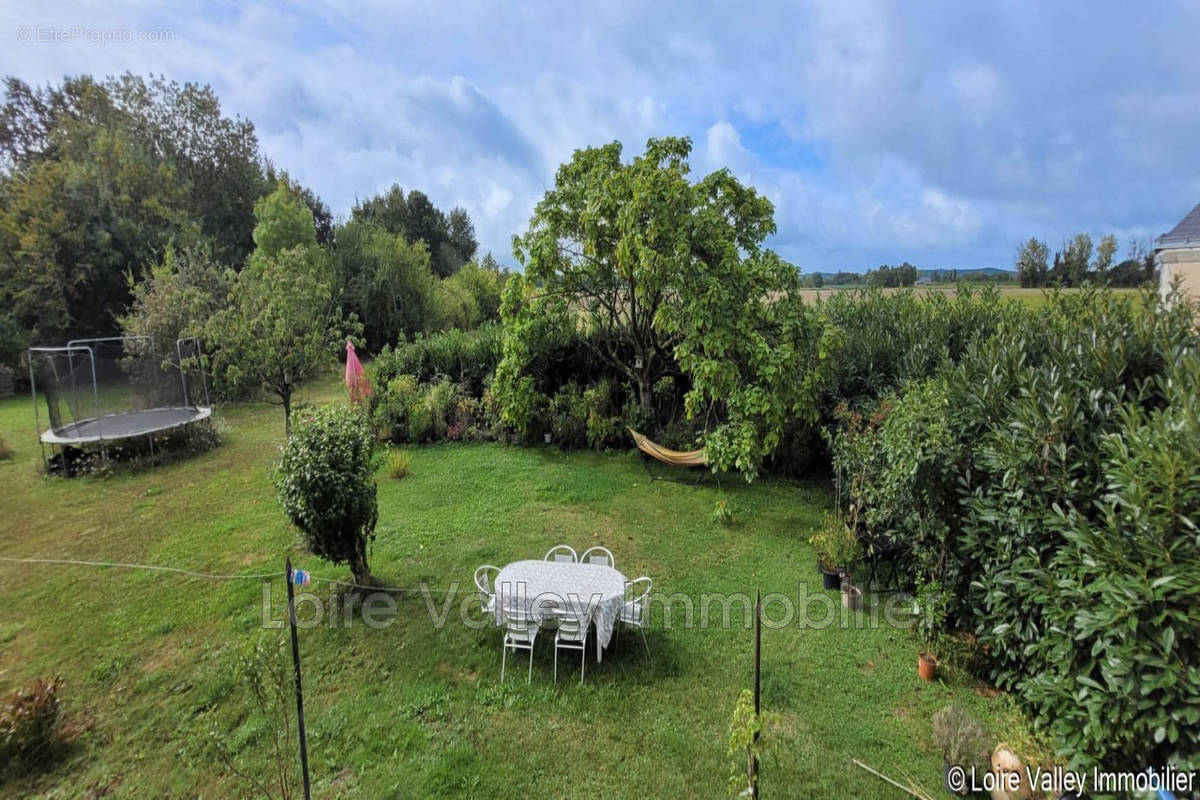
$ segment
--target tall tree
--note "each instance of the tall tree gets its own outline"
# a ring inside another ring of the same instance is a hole
[[[1102,282],[1107,280],[1108,273],[1112,269],[1117,248],[1117,241],[1114,235],[1108,234],[1102,237],[1096,249],[1096,255],[1092,267],[1098,280]]]
[[[189,212],[199,221],[201,235],[208,240],[213,259],[228,265],[241,265],[253,246],[250,235],[253,203],[271,187],[263,173],[255,128],[248,119],[223,117],[219,100],[211,88],[192,83],[181,84],[155,75],[145,79],[127,73],[104,83],[118,107],[133,118],[162,155],[175,165],[178,177],[187,187]]]
[[[314,220],[310,209],[294,185],[290,183],[285,175],[271,193],[259,199],[254,206],[254,219],[253,238],[257,248],[251,258],[252,264],[277,257],[281,252],[298,246],[311,247],[318,245]]]
[[[1063,258],[1063,266],[1065,274],[1065,285],[1077,287],[1082,285],[1086,282],[1092,256],[1093,246],[1090,236],[1086,233],[1079,233],[1064,247]]]
[[[1047,246],[1036,238],[1031,238],[1020,246],[1016,260],[1016,268],[1020,285],[1027,288],[1044,286],[1048,278],[1048,261],[1049,251]]]
[[[422,241],[410,242],[374,223],[352,219],[337,228],[336,243],[332,256],[339,284],[344,290],[344,308],[362,320],[366,349],[376,352],[385,345],[394,344],[400,334],[412,334],[430,330],[436,280],[431,270],[429,251]]]
[[[68,335],[111,333],[130,300],[128,276],[140,277],[148,266],[159,261],[168,243],[183,247],[206,240],[215,259],[240,266],[251,249],[252,204],[264,189],[253,128],[248,121],[225,118],[210,88],[125,75],[99,82],[89,77],[66,78],[60,85],[34,89],[14,78],[6,79],[4,104],[0,108],[0,304],[12,308],[22,327],[35,332],[37,341],[50,341]]]
[[[471,261],[475,258],[478,246],[474,226],[466,210],[460,207],[455,207],[448,216],[448,239],[458,259],[463,263]]]
[[[356,203],[351,212],[351,219],[358,222],[368,222],[377,225],[393,235],[407,235],[408,207],[403,189],[397,184],[393,184],[386,192]]]
[[[536,207],[527,232],[514,240],[514,254],[526,270],[506,283],[502,313],[505,325],[504,355],[496,374],[498,393],[520,396],[528,378],[522,373],[531,335],[538,335],[542,322],[582,326],[596,355],[635,387],[642,409],[651,413],[655,381],[680,370],[692,379],[687,411],[713,419],[707,438],[713,463],[721,467],[736,466],[752,476],[761,458],[777,444],[786,410],[802,414],[811,408],[802,400],[797,348],[806,318],[800,305],[798,272],[761,245],[774,228],[772,204],[722,169],[693,184],[689,179],[689,138],[649,139],[645,154],[623,163],[619,142],[579,151],[557,171],[555,182]]]

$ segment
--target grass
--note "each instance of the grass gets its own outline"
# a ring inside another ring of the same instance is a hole
[[[731,760],[726,753],[728,726],[739,691],[752,683],[750,630],[663,628],[657,613],[648,636],[653,659],[648,662],[635,636],[588,667],[587,680],[551,682],[552,645],[538,641],[531,686],[518,665],[500,685],[500,633],[452,622],[438,631],[419,595],[401,598],[394,624],[382,630],[319,626],[300,632],[314,797],[716,797],[725,793]],[[370,560],[375,576],[391,586],[468,587],[476,565],[540,557],[552,544],[606,545],[627,576],[651,575],[657,591],[669,593],[797,592],[798,580],[819,592],[813,554],[805,540],[831,502],[824,484],[723,480],[723,487],[650,483],[633,453],[574,453],[493,445],[411,447],[411,474],[403,481],[389,480],[380,458],[378,536]],[[65,713],[90,722],[64,762],[45,774],[0,782],[0,796],[227,797],[247,793],[234,777],[195,746],[201,720],[212,719],[244,768],[269,770],[269,738],[226,668],[232,653],[264,633],[262,581],[208,581],[162,573],[0,563],[0,691],[8,692],[38,676],[62,675]],[[284,428],[278,407],[250,405],[220,409],[228,429],[223,446],[190,460],[105,479],[41,479],[29,401],[0,401],[0,433],[15,449],[14,459],[0,463],[0,551],[5,555],[151,563],[221,574],[277,572],[286,556],[320,577],[345,578],[349,572],[301,552],[273,496],[268,473]],[[945,682],[921,683],[916,674],[917,642],[905,631],[834,626],[822,629],[791,627],[763,632],[764,707],[776,715],[767,731],[763,786],[769,796],[891,798],[896,791],[848,763],[853,756],[899,779],[907,773],[936,794],[943,760],[931,741],[931,716],[950,701],[967,707],[996,739],[1027,741],[1026,727],[1007,699],[953,674]],[[736,514],[731,524],[715,524],[712,509],[724,497]],[[274,617],[281,617],[282,580],[268,581]],[[334,393],[331,383],[309,395],[315,400]]]

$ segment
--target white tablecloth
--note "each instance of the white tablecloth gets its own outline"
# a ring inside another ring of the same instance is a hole
[[[624,602],[626,579],[622,573],[611,567],[588,563],[524,560],[511,563],[501,569],[494,582],[497,622],[502,624],[501,613],[506,604],[518,606],[539,623],[550,616],[554,605],[569,607],[579,613],[589,613],[596,632],[597,661],[601,660],[601,649],[607,646]]]

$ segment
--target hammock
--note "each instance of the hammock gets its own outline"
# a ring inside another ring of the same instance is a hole
[[[630,427],[629,430],[638,448],[642,453],[670,466],[685,468],[708,466],[708,460],[704,449],[689,451],[678,451],[663,447],[657,444]]]

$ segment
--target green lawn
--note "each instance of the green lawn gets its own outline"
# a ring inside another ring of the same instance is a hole
[[[727,729],[738,691],[751,685],[751,632],[744,630],[662,628],[657,617],[649,634],[651,663],[632,637],[590,669],[584,686],[561,675],[557,687],[551,680],[552,639],[538,641],[532,685],[526,685],[521,660],[500,686],[501,633],[451,623],[437,631],[419,596],[402,600],[395,624],[385,629],[318,627],[301,632],[314,797],[718,797],[727,790]],[[607,545],[628,577],[649,574],[663,593],[797,592],[798,580],[820,588],[806,536],[831,502],[825,485],[729,479],[718,489],[649,481],[633,453],[560,453],[557,449],[471,445],[414,447],[410,478],[397,482],[379,474],[380,523],[371,563],[378,578],[393,586],[470,584],[475,566],[541,556],[552,544]],[[264,773],[269,749],[261,719],[249,714],[225,667],[232,651],[260,634],[262,586],[255,580],[215,582],[158,573],[0,563],[0,689],[6,693],[40,675],[62,675],[69,719],[90,725],[63,762],[43,776],[12,779],[0,785],[1,796],[230,797],[245,791],[218,765],[196,757],[197,721],[210,710],[245,767]],[[349,572],[302,553],[274,498],[267,474],[283,433],[278,407],[245,405],[218,411],[228,429],[222,447],[192,460],[107,479],[41,479],[27,398],[0,401],[0,433],[16,450],[15,460],[0,463],[0,554],[166,564],[212,573],[251,573],[280,570],[286,555],[321,577],[344,578]],[[942,758],[931,743],[930,715],[949,702],[963,703],[999,738],[1025,742],[1025,727],[1005,696],[980,691],[953,673],[946,682],[922,683],[915,673],[917,642],[905,631],[834,627],[821,630],[792,628],[763,632],[764,707],[777,715],[765,737],[773,750],[763,769],[763,789],[769,797],[897,797],[898,792],[849,764],[851,757],[940,793]],[[728,495],[737,521],[724,527],[709,520],[714,501]],[[284,587],[274,580],[277,606]]]

